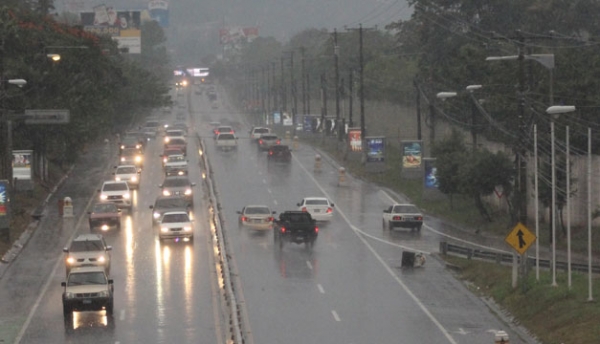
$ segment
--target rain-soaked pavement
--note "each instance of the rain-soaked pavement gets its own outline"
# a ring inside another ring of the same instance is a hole
[[[348,175],[344,185],[338,185],[337,165],[325,158],[321,173],[313,173],[315,150],[303,144],[293,152],[293,161],[289,166],[267,163],[266,155],[247,139],[248,125],[241,126],[238,152],[216,152],[211,137],[210,121],[244,123],[242,116],[231,111],[219,99],[220,109],[212,109],[205,96],[189,95],[196,133],[204,137],[214,173],[234,272],[241,282],[238,299],[242,301],[247,343],[492,343],[495,330],[508,330],[512,344],[529,342],[492,313],[483,301],[473,295],[445,269],[442,263],[430,256],[423,268],[405,269],[400,268],[402,250],[407,249],[428,253],[437,252],[440,240],[447,240],[438,233],[443,224],[430,220],[420,233],[400,230],[391,232],[382,230],[381,211],[400,197]],[[85,208],[98,197],[96,191],[102,180],[109,179],[116,147],[95,147],[83,159],[56,197],[70,196],[74,200],[76,216],[72,221],[59,219],[53,206],[25,249],[0,280],[0,342],[43,343],[223,343],[224,320],[219,302],[204,190],[198,186],[194,191],[194,243],[159,242],[152,227],[150,206],[158,194],[162,174],[158,156],[161,152],[161,141],[153,141],[147,148],[141,188],[134,193],[134,210],[123,214],[123,230],[106,235],[108,243],[113,246],[111,275],[115,282],[115,314],[109,318],[102,312],[77,312],[72,322],[63,322],[60,283],[64,278],[62,249],[76,233],[88,233]],[[239,228],[236,211],[248,204],[266,204],[278,212],[297,208],[296,203],[306,196],[325,196],[335,203],[334,216],[330,223],[320,225],[319,241],[311,251],[292,243],[281,250],[274,249],[272,233]],[[190,178],[201,185],[196,142],[190,139]],[[173,112],[188,110],[177,106]]]

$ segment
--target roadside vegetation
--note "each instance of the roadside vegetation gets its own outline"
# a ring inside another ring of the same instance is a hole
[[[151,109],[171,105],[168,82],[172,72],[164,45],[166,39],[162,30],[154,21],[142,25],[142,55],[130,55],[120,50],[111,38],[97,36],[84,31],[81,27],[64,24],[62,20],[73,22],[72,18],[59,18],[49,15],[53,1],[9,1],[0,5],[0,37],[1,41],[0,70],[3,80],[24,79],[28,83],[22,87],[4,84],[0,95],[3,109],[13,117],[32,109],[66,109],[70,111],[70,123],[53,125],[28,125],[20,119],[13,121],[13,150],[34,150],[32,171],[35,182],[33,191],[12,193],[12,214],[9,239],[0,238],[0,258],[31,221],[31,212],[39,206],[53,186],[89,145],[108,138],[112,141],[115,135],[149,114]],[[60,61],[50,59],[50,54],[60,55]],[[43,170],[38,162],[44,160],[48,167]]]

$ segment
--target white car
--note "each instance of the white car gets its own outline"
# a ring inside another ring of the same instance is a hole
[[[273,216],[276,212],[271,210],[268,206],[264,205],[246,205],[242,210],[237,212],[239,215],[239,225],[254,229],[266,230],[273,228],[274,217]]]
[[[183,130],[177,129],[168,129],[167,131],[166,129],[165,135],[164,142],[167,143],[173,138],[178,137],[176,138],[181,138],[185,140],[185,136],[186,136]]]
[[[174,238],[183,238],[189,240],[193,239],[193,232],[192,221],[189,215],[186,211],[175,211],[164,213],[159,222],[160,222],[159,239]]]
[[[103,267],[108,274],[110,270],[111,260],[110,252],[113,248],[107,245],[102,235],[98,234],[82,234],[73,239],[69,247],[62,248],[65,253],[65,263],[67,276],[73,267],[96,266]]]
[[[271,132],[272,131],[268,128],[264,127],[253,127],[250,132],[250,138],[253,140],[257,140],[264,134],[270,134]]]
[[[120,165],[115,167],[116,169],[114,173],[113,173],[115,177],[115,181],[126,181],[130,189],[138,189],[140,181],[140,170],[134,165]]]
[[[164,164],[165,172],[166,176],[180,176],[187,175],[188,171],[188,161],[183,154],[175,154],[167,157]]]
[[[414,204],[393,204],[383,211],[382,225],[383,229],[387,229],[391,230],[396,227],[409,228],[412,230],[420,231],[423,224],[423,214]]]
[[[132,207],[131,193],[127,182],[123,181],[105,181],[99,191],[100,195],[100,201],[107,202],[111,202],[115,204],[120,207],[124,207],[129,209],[133,208]]]
[[[333,212],[334,204],[326,198],[322,197],[305,197],[301,202],[297,204],[299,210],[310,213],[313,219],[317,221],[329,221],[333,216]]]

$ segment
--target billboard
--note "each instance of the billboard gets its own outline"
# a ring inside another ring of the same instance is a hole
[[[422,141],[402,141],[402,165],[403,169],[420,169],[422,160]]]
[[[20,180],[31,180],[31,172],[32,156],[33,150],[13,150],[13,162],[12,166],[13,172],[13,178]]]
[[[258,37],[258,27],[249,27],[245,28],[239,27],[230,27],[228,28],[223,28],[219,30],[219,37],[221,45],[236,45],[242,42],[251,42]]]
[[[153,0],[148,3],[148,8],[151,19],[157,22],[161,27],[165,28],[169,27],[169,2],[165,0]]]
[[[131,11],[118,11],[111,7],[104,5],[98,5],[93,8],[93,12],[80,12],[81,23],[85,31],[98,35],[107,35],[118,42],[118,48],[127,49],[130,54],[141,54],[141,13],[139,10]]]
[[[316,115],[304,115],[303,118],[303,131],[308,133],[309,132],[315,132],[318,125],[318,119]]]
[[[361,152],[362,150],[362,146],[361,129],[359,128],[349,128],[348,131],[348,141],[350,146],[350,150],[353,152]]]
[[[0,180],[0,219],[5,219],[8,217],[9,213],[8,209],[9,207],[9,195],[8,193],[9,185],[7,180]],[[0,223],[0,227],[2,226]]]
[[[385,162],[385,137],[365,137],[365,142],[367,151],[366,162]]]
[[[439,182],[437,178],[437,168],[435,165],[435,158],[423,158],[424,172],[424,189],[439,189]]]
[[[273,123],[276,124],[280,124],[281,122],[281,114],[279,112],[275,112],[274,114],[273,112]]]

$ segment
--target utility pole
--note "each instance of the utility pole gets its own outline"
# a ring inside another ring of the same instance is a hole
[[[6,82],[4,78],[4,65],[5,43],[4,37],[0,43],[0,109],[2,118],[0,122],[0,138],[2,136],[0,148],[0,160],[1,167],[0,174],[0,179],[7,179],[12,190],[13,185],[12,166],[12,132],[11,123],[8,117],[5,100],[6,96],[5,88]]]
[[[327,115],[327,96],[326,77],[324,72],[322,75],[321,73],[321,96],[322,100],[321,119],[320,126],[321,130],[324,130],[325,126],[325,119]]]
[[[417,125],[417,140],[422,140],[422,136],[421,117],[421,94],[416,77],[413,81],[413,85],[415,86],[416,94],[416,105]]]
[[[353,119],[353,100],[354,96],[353,85],[353,72],[352,69],[349,73],[349,92],[348,90],[349,96],[349,128],[351,128],[354,126]]]
[[[306,80],[307,98],[307,114],[311,114],[310,105],[311,105],[310,80],[310,75],[307,71],[306,76]]]
[[[281,81],[280,89],[281,95],[281,101],[282,105],[281,109],[281,113],[280,114],[282,120],[283,118],[283,111],[285,111],[287,106],[286,101],[285,79],[284,74],[284,58],[283,55],[280,59]]]
[[[265,105],[266,107],[265,94],[266,94],[265,89],[265,67],[261,65],[261,71],[262,73],[260,85],[261,95],[261,123],[264,123]]]
[[[291,79],[290,83],[292,99],[292,123],[293,129],[292,129],[294,137],[296,134],[296,123],[297,105],[297,101],[296,88],[294,76],[294,50],[289,53],[291,54],[290,59],[290,79]]]
[[[272,83],[273,103],[273,110],[279,109],[279,103],[278,92],[276,92],[276,62],[271,62],[271,67]]]
[[[525,157],[526,151],[527,151],[524,138],[526,133],[525,108],[525,101],[524,97],[525,89],[525,75],[524,56],[525,40],[524,36],[519,29],[517,32],[518,39],[519,83],[519,101],[518,105],[519,121],[519,139],[516,153],[517,159],[518,187],[519,197],[518,207],[519,211],[519,221],[525,225],[527,225],[528,214],[527,189],[527,169]]]
[[[335,79],[334,84],[335,82],[335,95],[336,117],[336,126],[339,126],[340,116],[340,105],[339,82],[339,70],[338,66],[339,54],[339,48],[337,38],[337,29],[334,29],[334,35],[333,33],[334,41],[334,61]]]
[[[268,64],[267,64],[265,69],[266,69],[266,80],[267,100],[266,111],[267,117],[270,113],[272,108],[271,105],[271,93],[270,74],[270,69]]]
[[[303,111],[304,115],[307,115],[306,93],[306,88],[305,67],[305,49],[306,48],[302,47],[300,48],[302,56],[301,61],[301,76],[302,84],[301,82],[302,92],[302,97]]]

